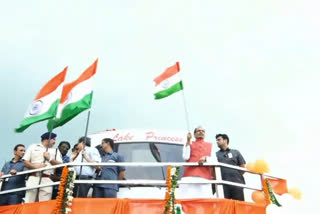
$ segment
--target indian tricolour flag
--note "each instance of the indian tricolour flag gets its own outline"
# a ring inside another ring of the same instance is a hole
[[[67,70],[67,66],[65,69],[45,84],[34,99],[27,111],[22,122],[21,122],[19,127],[14,130],[17,132],[22,132],[26,129],[31,125],[38,122],[45,120],[50,119],[56,116],[57,111],[60,100],[62,90]]]
[[[183,89],[183,86],[181,77],[179,73],[180,69],[179,62],[176,63],[176,64],[168,68],[159,76],[154,79],[155,85],[155,91],[154,95],[155,99],[161,99],[169,96]]]
[[[74,81],[64,85],[62,93],[58,110],[57,117],[49,121],[47,127],[49,131],[55,128],[63,125],[85,110],[91,108],[92,99],[93,95],[92,84],[94,74],[95,75],[97,67],[98,59],[88,68]]]

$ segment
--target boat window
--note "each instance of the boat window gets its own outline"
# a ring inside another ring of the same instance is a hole
[[[126,162],[184,162],[182,158],[182,145],[171,144],[161,143],[135,142],[133,143],[118,143],[116,147],[118,153],[122,155]],[[126,179],[144,179],[165,180],[167,172],[167,167],[126,167],[125,175]]]

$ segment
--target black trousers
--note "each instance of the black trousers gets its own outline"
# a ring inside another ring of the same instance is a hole
[[[92,185],[89,183],[87,184],[75,184],[73,195],[75,197],[79,197],[86,198],[88,194],[89,190]],[[80,179],[84,180],[88,180],[93,178],[91,176],[81,175]],[[77,179],[79,179],[78,175],[76,178]]]
[[[55,185],[57,186],[53,186],[52,196],[52,200],[55,200],[58,195],[59,189],[58,190],[59,186],[59,185]]]
[[[244,201],[244,195],[243,188],[234,186],[227,185],[223,185],[224,193],[224,198],[237,200]]]

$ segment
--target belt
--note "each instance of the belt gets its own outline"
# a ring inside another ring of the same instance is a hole
[[[41,177],[40,176],[40,174],[34,173],[32,173],[31,176]],[[42,174],[42,177],[50,177],[50,175],[44,174]]]

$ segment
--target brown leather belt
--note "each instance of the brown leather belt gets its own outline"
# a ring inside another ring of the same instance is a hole
[[[31,176],[41,177],[40,176],[40,172],[39,174],[35,173],[32,173]],[[42,174],[42,177],[50,177],[50,175],[44,174]]]

